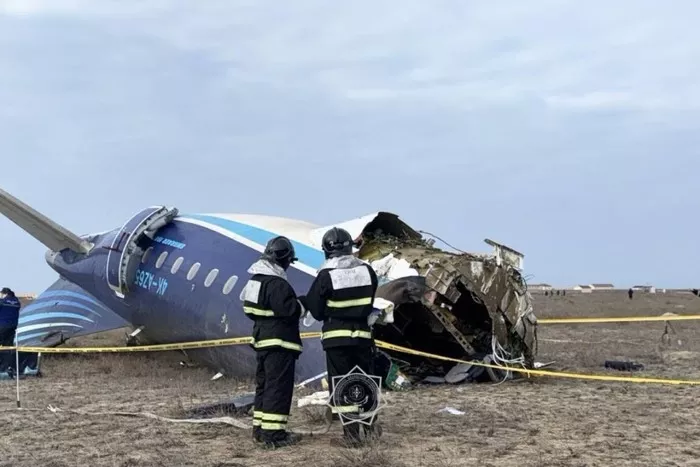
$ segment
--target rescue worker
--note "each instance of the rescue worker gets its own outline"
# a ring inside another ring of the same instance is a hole
[[[373,303],[378,285],[378,280],[375,272],[368,264],[355,257],[352,250],[354,243],[352,237],[346,230],[334,227],[326,232],[322,239],[322,247],[326,260],[319,269],[318,273],[307,294],[302,299],[305,307],[317,321],[323,321],[322,334],[322,344],[326,354],[329,388],[330,393],[333,394],[333,377],[348,374],[356,365],[371,376],[374,370],[373,364],[375,348],[372,334],[368,319],[373,310]],[[363,442],[359,427],[367,425],[355,422],[343,426],[344,433],[342,445],[359,446]],[[380,428],[374,422],[368,429],[370,435],[380,436]],[[332,407],[334,413],[345,411],[348,407]]]
[[[0,292],[0,346],[15,346],[15,334],[18,323],[19,313],[21,306],[20,302],[13,291],[9,287],[4,287]],[[0,372],[8,373],[16,371],[15,367],[15,356],[13,351],[2,351],[0,354]]]
[[[272,448],[292,445],[298,443],[301,437],[286,430],[293,394],[296,361],[302,351],[302,343],[299,330],[299,321],[303,310],[294,290],[287,280],[286,270],[297,260],[292,242],[287,237],[279,236],[269,240],[260,259],[251,265],[248,271],[252,276],[240,294],[245,314],[254,321],[253,338],[252,346],[256,351],[257,366],[253,424],[255,441]]]

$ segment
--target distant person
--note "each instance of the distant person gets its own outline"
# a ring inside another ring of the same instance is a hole
[[[4,287],[0,292],[0,346],[13,346],[16,332],[21,305],[19,300],[10,288]],[[2,351],[0,354],[0,372],[6,373],[15,371],[14,366],[15,356],[13,351]]]
[[[557,290],[556,293],[557,296],[561,295],[560,294],[560,290]]]
[[[630,300],[634,298],[633,297],[634,292],[632,288],[631,287],[628,291],[628,296]]]
[[[548,296],[548,291],[545,290],[544,295],[547,296]]]
[[[562,296],[565,296],[566,294],[566,290],[562,290]]]

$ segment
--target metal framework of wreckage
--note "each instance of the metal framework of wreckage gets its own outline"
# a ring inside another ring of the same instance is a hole
[[[473,361],[480,360],[485,363],[515,365],[533,368],[537,345],[536,327],[537,323],[527,285],[521,274],[523,254],[489,239],[484,240],[495,249],[492,254],[450,253],[434,246],[434,240],[427,240],[397,218],[379,218],[366,226],[359,239],[360,245],[358,256],[372,265],[381,280],[377,295],[395,303],[394,323],[374,327],[376,338],[432,354]],[[511,372],[453,363],[387,351],[387,356],[396,363],[401,362],[400,369],[414,381],[427,376],[435,382],[485,381],[500,381],[513,376]]]

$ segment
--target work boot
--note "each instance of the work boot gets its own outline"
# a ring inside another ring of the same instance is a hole
[[[300,442],[303,436],[294,433],[286,432],[283,436],[277,439],[268,439],[263,441],[265,448],[269,449],[273,449],[291,446],[296,444]]]
[[[352,448],[358,448],[364,445],[363,438],[361,434],[361,427],[357,424],[351,424],[343,427],[343,437],[339,439],[331,439],[330,444],[335,447]]]
[[[365,435],[366,439],[375,441],[379,439],[382,435],[383,431],[381,425],[377,423],[374,423],[368,427],[365,427]]]

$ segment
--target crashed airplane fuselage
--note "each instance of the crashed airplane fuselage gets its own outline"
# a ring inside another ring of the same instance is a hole
[[[0,189],[0,211],[49,248],[45,260],[61,277],[21,312],[17,342],[24,346],[52,346],[73,337],[132,325],[144,342],[159,343],[198,341],[251,335],[252,323],[244,314],[238,296],[248,277],[247,269],[259,256],[268,240],[283,234],[293,241],[299,261],[288,270],[288,279],[299,295],[305,293],[324,259],[319,243],[323,233],[332,226],[319,227],[302,221],[268,216],[216,214],[181,215],[176,209],[159,206],[143,209],[119,228],[94,235],[77,236]],[[457,358],[482,358],[491,354],[504,359],[520,358],[527,367],[533,365],[536,327],[530,299],[518,269],[522,256],[498,244],[495,255],[454,254],[437,249],[393,214],[381,212],[338,224],[362,241],[357,254],[375,267],[382,283],[377,295],[395,303],[394,322],[374,327],[378,337],[391,343]],[[187,350],[188,356],[230,376],[253,376],[255,367],[254,352],[247,344]],[[296,381],[312,378],[325,371],[325,356],[318,338],[304,340],[304,350],[297,363]],[[303,323],[301,332],[320,331],[320,322]],[[395,355],[410,361],[410,356]]]

